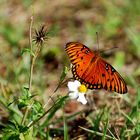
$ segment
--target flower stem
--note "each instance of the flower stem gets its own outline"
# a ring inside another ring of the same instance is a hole
[[[31,90],[32,81],[33,71],[33,67],[34,63],[33,62],[33,57],[31,53],[30,56],[30,64],[31,62],[30,66],[30,70],[29,83],[29,93]],[[30,50],[32,53],[32,47],[33,49],[32,44],[32,32],[33,20],[33,16],[31,16],[31,20],[29,30],[29,38]],[[23,125],[27,117],[30,107],[27,107],[25,111],[25,113],[22,119],[21,125],[22,124]]]
[[[29,92],[31,89],[32,82],[33,68],[33,58],[32,54],[30,54],[30,61],[31,65],[30,66],[30,70],[29,83]],[[33,17],[32,15],[31,20],[29,31],[30,32],[29,39],[30,46],[30,50],[32,53],[32,29],[33,21]]]
[[[29,83],[29,92],[31,92],[32,85],[33,73],[35,61],[41,49],[42,45],[40,44],[39,43],[36,47],[36,49],[34,55],[34,57],[31,53],[30,56],[30,64],[31,62],[30,66],[30,70]],[[29,40],[30,46],[30,51],[33,52],[32,41],[32,30],[33,20],[33,16],[31,17],[30,30],[29,28],[30,34]],[[28,113],[30,109],[32,106],[33,102],[32,102],[30,107],[27,107],[25,113],[23,117],[21,125],[22,123],[23,125],[28,115]]]

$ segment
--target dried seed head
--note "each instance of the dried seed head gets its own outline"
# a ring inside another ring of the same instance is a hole
[[[33,39],[33,41],[37,44],[41,45],[45,42],[48,37],[47,38],[48,33],[46,27],[45,29],[45,25],[41,26],[39,30],[35,30],[35,35]]]

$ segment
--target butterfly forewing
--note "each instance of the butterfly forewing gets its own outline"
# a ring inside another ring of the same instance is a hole
[[[75,77],[78,75],[74,73],[78,72],[77,71],[78,68],[79,70],[79,75],[82,75],[88,67],[90,65],[90,61],[91,59],[94,55],[94,53],[88,48],[84,45],[80,43],[76,42],[71,42],[66,44],[66,48],[65,49],[73,65],[72,70]]]
[[[76,42],[70,42],[66,44],[66,48],[65,49],[73,65],[72,67],[72,71],[74,78],[75,79],[79,80],[82,84],[84,84],[90,89],[99,89],[103,88],[110,91],[114,91],[120,93],[125,93],[127,92],[127,88],[125,82],[121,76],[110,64],[103,60],[99,54],[100,53],[95,53],[83,44]]]

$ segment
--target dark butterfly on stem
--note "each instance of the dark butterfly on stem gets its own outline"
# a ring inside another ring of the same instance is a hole
[[[89,49],[89,48],[82,44],[78,42],[70,42],[66,44],[65,50],[67,53],[73,66],[72,67],[72,71],[74,79],[78,80],[88,88],[91,89],[105,89],[109,91],[114,91],[122,94],[127,92],[127,88],[126,84],[124,80],[118,72],[108,63],[101,57],[99,51],[95,52]]]

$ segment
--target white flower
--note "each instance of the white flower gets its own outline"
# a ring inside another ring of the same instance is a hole
[[[81,104],[86,104],[87,102],[87,101],[84,95],[85,95],[85,94],[87,90],[86,86],[84,85],[80,85],[82,84],[78,81],[76,80],[73,82],[68,82],[69,93],[69,97],[72,99],[77,99],[77,101],[83,103]]]

